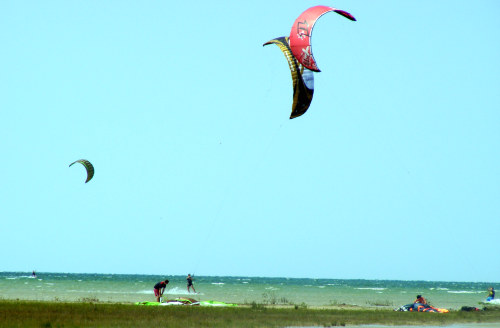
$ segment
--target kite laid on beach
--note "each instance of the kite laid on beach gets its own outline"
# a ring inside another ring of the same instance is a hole
[[[303,115],[309,107],[313,97],[314,87],[314,79],[313,72],[299,64],[292,54],[287,37],[278,37],[263,44],[263,46],[271,44],[276,44],[281,50],[287,59],[291,73],[293,88],[293,98],[292,111],[290,117],[290,119]]]
[[[404,312],[408,311],[413,312],[421,312],[440,313],[447,313],[450,311],[447,309],[442,308],[438,308],[428,305],[424,305],[417,303],[410,303],[412,304],[407,304],[393,310],[396,311],[400,311]]]
[[[162,302],[147,302],[149,301],[136,302],[135,305],[158,306],[186,305],[191,306],[198,306],[221,307],[237,307],[238,305],[236,304],[210,300],[202,301],[198,301],[194,299],[190,298],[177,298],[169,300]]]
[[[94,175],[94,168],[92,164],[87,160],[83,159],[80,159],[70,164],[69,166],[70,168],[73,164],[78,163],[82,164],[86,169],[87,173],[87,178],[85,182],[86,183],[90,181]]]
[[[353,21],[357,20],[348,12],[327,6],[314,6],[304,11],[295,21],[290,32],[289,43],[292,52],[294,56],[299,62],[300,64],[309,69],[316,72],[320,72],[312,53],[311,44],[311,36],[314,25],[319,18],[326,13],[333,11]]]

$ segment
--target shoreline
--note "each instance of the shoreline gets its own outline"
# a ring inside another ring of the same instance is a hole
[[[394,310],[400,307],[392,304],[385,304],[367,303],[366,305],[342,303],[330,304],[310,304],[303,302],[299,304],[291,302],[289,303],[275,303],[257,302],[253,301],[251,302],[231,302],[241,307],[264,307],[270,309],[295,309],[326,310],[374,310],[389,310],[398,312]],[[0,302],[23,302],[34,303],[77,304],[89,303],[92,304],[104,304],[127,305],[134,305],[140,301],[127,301],[105,300],[94,297],[81,297],[72,299],[68,299],[56,297],[52,299],[25,298],[4,297],[0,296]],[[490,310],[500,310],[500,304],[487,304],[483,302],[479,302],[474,306],[481,310],[484,308],[488,308]],[[187,297],[179,295],[180,296],[169,298],[169,300],[174,300],[177,298],[184,299]],[[455,312],[460,311],[460,308],[446,308],[450,311]],[[153,298],[141,302],[154,302]]]

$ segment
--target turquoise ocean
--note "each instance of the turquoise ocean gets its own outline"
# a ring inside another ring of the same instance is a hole
[[[216,276],[194,276],[194,285],[198,294],[187,293],[186,276],[167,276],[120,274],[99,274],[53,273],[37,272],[37,278],[31,277],[31,272],[0,272],[0,299],[8,299],[61,301],[88,301],[132,303],[142,301],[154,301],[153,290],[154,284],[166,278],[171,281],[166,290],[165,298],[189,297],[199,300],[214,300],[232,303],[249,304],[253,303],[266,304],[292,304],[316,307],[338,305],[349,305],[367,307],[395,308],[413,302],[417,294],[421,294],[428,299],[433,306],[451,309],[459,309],[463,306],[480,306],[480,302],[485,300],[488,288],[500,285],[492,282],[458,282],[336,279],[246,277]]]
[[[421,294],[429,300],[431,304],[437,307],[452,309],[459,309],[463,306],[480,306],[480,302],[485,300],[488,288],[500,285],[499,283],[485,282],[404,281],[386,280],[328,279],[245,277],[194,276],[194,284],[197,294],[187,292],[185,276],[169,276],[114,274],[49,273],[39,272],[35,278],[28,272],[0,272],[0,298],[7,299],[59,301],[79,301],[92,300],[102,302],[120,302],[129,303],[154,300],[153,291],[154,284],[166,278],[170,280],[164,296],[169,299],[180,297],[189,297],[199,300],[212,300],[243,304],[257,303],[262,304],[292,304],[316,307],[338,305],[349,305],[367,307],[389,307],[394,308],[413,302],[417,294]]]

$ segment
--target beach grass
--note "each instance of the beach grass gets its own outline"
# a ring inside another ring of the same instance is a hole
[[[30,301],[0,300],[0,327],[123,327],[244,327],[274,327],[307,326],[328,327],[370,324],[393,325],[450,325],[458,323],[487,323],[500,322],[500,309],[495,309],[473,312],[453,311],[449,313],[424,313],[396,312],[389,309],[372,309],[368,308],[350,309],[336,308],[326,309],[303,307],[276,307],[267,305],[255,306],[243,306],[232,308],[189,306],[140,306],[132,304],[81,302],[68,303],[64,302]]]

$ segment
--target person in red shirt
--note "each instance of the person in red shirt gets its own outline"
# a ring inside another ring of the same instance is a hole
[[[164,281],[158,282],[158,283],[154,285],[154,292],[156,299],[157,302],[160,302],[160,298],[163,294],[165,290],[166,286],[169,282],[169,280],[165,279]]]

